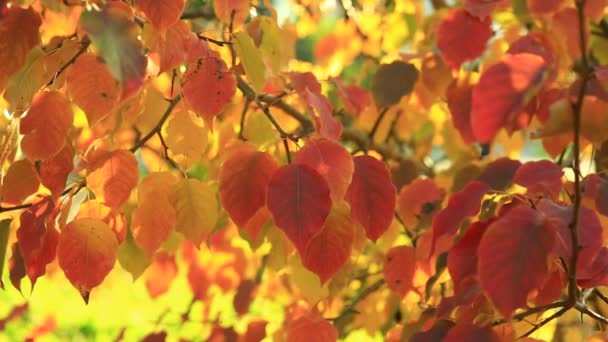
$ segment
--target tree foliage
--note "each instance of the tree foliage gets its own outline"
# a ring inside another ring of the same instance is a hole
[[[0,0],[0,176],[0,302],[0,327],[19,340],[51,334],[62,340],[79,335],[109,339],[257,340],[334,341],[339,338],[372,338],[396,341],[551,339],[559,335],[582,340],[600,336],[608,323],[608,177],[608,0],[389,1],[149,0]],[[79,306],[80,313],[105,305],[133,309],[116,297],[133,292],[148,305],[166,306],[164,311],[150,309],[151,321],[135,328],[135,321],[116,320],[102,328],[94,316],[91,331],[76,331],[62,310],[41,315],[38,303],[81,296],[89,306]],[[74,286],[62,294],[45,292],[53,283]],[[573,319],[577,312],[588,319]]]

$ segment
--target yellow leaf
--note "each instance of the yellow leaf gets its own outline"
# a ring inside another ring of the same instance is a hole
[[[38,46],[29,52],[25,63],[21,70],[10,78],[3,97],[10,103],[9,111],[22,111],[29,105],[34,95],[45,83],[44,78],[45,72],[44,53]]]
[[[183,233],[187,239],[193,242],[198,246],[207,236],[211,232],[217,221],[218,217],[218,205],[215,191],[207,184],[195,179],[188,179],[181,182],[177,185],[175,206],[177,214],[177,231]]]
[[[260,52],[249,35],[244,32],[238,32],[234,34],[235,42],[235,46],[237,53],[240,58],[247,77],[252,84],[257,93],[261,93],[265,85],[266,79],[266,68],[262,59]]]
[[[203,120],[189,112],[185,110],[174,113],[173,117],[167,126],[166,143],[170,151],[176,154],[184,157],[184,166],[187,168],[202,158],[206,150],[208,141],[207,132],[203,125]]]

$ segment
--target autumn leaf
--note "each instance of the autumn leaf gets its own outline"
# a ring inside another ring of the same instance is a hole
[[[267,206],[277,227],[281,229],[293,243],[301,255],[305,255],[306,249],[312,239],[321,232],[326,219],[330,212],[331,204],[330,191],[326,181],[317,171],[308,166],[300,164],[290,164],[277,169],[269,182],[267,196]]]
[[[376,106],[380,108],[389,107],[398,103],[402,97],[411,93],[418,78],[419,72],[414,65],[400,61],[396,61],[390,64],[382,64],[374,75],[371,90]]]
[[[118,244],[114,234],[107,224],[99,220],[88,218],[83,218],[72,221],[62,228],[57,247],[57,257],[61,268],[70,282],[80,293],[87,304],[91,290],[101,284],[104,279],[114,266]]]
[[[512,209],[498,219],[488,227],[479,244],[478,251],[478,266],[479,278],[483,289],[489,298],[504,317],[508,320],[515,309],[525,306],[527,297],[530,292],[541,287],[549,275],[548,261],[557,240],[556,232],[550,225],[544,215],[529,207],[520,206]]]
[[[358,156],[354,158],[354,172],[351,183],[347,191],[345,199],[351,205],[351,216],[365,228],[366,235],[370,240],[375,241],[387,230],[393,219],[396,200],[396,191],[394,186],[391,181],[390,174],[386,166],[378,160],[370,156]]]
[[[409,291],[413,289],[413,280],[416,267],[416,255],[415,248],[407,246],[398,246],[390,249],[385,255],[383,273],[388,286],[391,290],[401,297],[404,297]]]
[[[134,3],[136,8],[142,11],[154,26],[161,30],[163,30],[169,27],[173,24],[178,21],[184,9],[185,4],[185,0],[135,0]]]
[[[117,150],[110,152],[102,152],[89,162],[87,169],[87,185],[96,195],[101,200],[110,207],[119,208],[127,201],[133,189],[136,185],[139,177],[137,162],[133,154],[126,150]]]
[[[177,217],[176,226],[177,231],[183,233],[186,238],[191,241],[198,247],[212,230],[218,219],[218,205],[215,192],[209,185],[195,179],[187,179],[177,183],[175,208]]]
[[[28,160],[24,159],[12,163],[7,172],[2,182],[2,186],[0,188],[0,200],[5,203],[20,204],[30,195],[34,194],[38,189],[40,182],[38,175],[32,163]]]

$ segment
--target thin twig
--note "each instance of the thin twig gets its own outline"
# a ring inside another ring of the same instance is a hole
[[[571,308],[567,307],[563,307],[563,308],[553,314],[547,318],[543,320],[537,324],[531,329],[521,336],[519,337],[521,338],[529,336],[533,333],[538,330],[542,327],[547,324],[554,319],[558,318],[561,316]]]
[[[571,239],[572,254],[568,271],[568,299],[571,304],[575,303],[578,299],[579,292],[576,280],[578,256],[580,251],[578,233],[578,225],[582,200],[580,160],[581,115],[590,71],[589,64],[586,54],[585,27],[585,21],[584,8],[585,0],[578,0],[576,3],[580,44],[580,48],[582,63],[584,68],[581,83],[576,101],[572,106],[573,110],[573,133],[574,137],[573,148],[574,166],[573,164],[574,180],[574,194],[573,215],[571,223],[569,224]]]
[[[178,164],[174,159],[169,156],[169,148],[165,141],[163,136],[161,130],[157,130],[157,135],[160,141],[163,148],[164,159],[169,163],[172,167],[180,172],[184,178],[188,178],[185,176],[187,176],[185,172],[183,172]]]
[[[369,287],[365,288],[360,292],[357,295],[351,302],[351,303],[342,310],[339,315],[334,318],[328,319],[334,321],[339,321],[349,314],[355,311],[355,307],[363,300],[372,293],[377,290],[385,284],[385,279],[379,279],[371,285]]]
[[[181,94],[170,100],[168,107],[165,112],[155,127],[132,147],[130,149],[131,152],[134,153],[140,148],[151,138],[155,135],[161,130],[164,123],[168,118],[181,99]]]
[[[248,97],[247,99],[246,97],[244,106],[241,115],[241,117],[239,129],[238,138],[243,141],[247,140],[244,135],[245,119],[247,111],[248,112],[251,102],[251,101]]]
[[[583,314],[585,314],[602,323],[607,324],[608,324],[608,318],[607,318],[592,310],[587,306],[585,305],[578,305],[574,307]]]
[[[596,288],[595,290],[594,288],[594,294],[605,303],[608,304],[608,297],[604,295],[601,291]]]
[[[226,45],[230,45],[234,43],[230,41],[224,41],[215,39],[205,36],[201,34],[197,34],[197,37],[200,39],[219,46],[222,47]]]
[[[284,138],[283,140],[282,138],[284,148],[286,153],[286,156],[288,164],[291,164],[291,154],[290,152],[288,140]]]
[[[372,142],[373,140],[375,135],[379,127],[382,120],[388,111],[389,107],[385,107],[380,113],[373,126],[369,134],[369,138]]]
[[[84,53],[85,53],[89,46],[90,46],[91,42],[86,36],[82,41],[81,43],[82,45],[80,49],[67,61],[63,64],[53,76],[46,84],[45,87],[47,87],[51,86],[60,75],[71,65]]]

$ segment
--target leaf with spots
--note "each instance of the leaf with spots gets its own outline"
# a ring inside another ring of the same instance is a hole
[[[390,249],[385,255],[384,262],[383,274],[389,288],[399,296],[404,297],[409,291],[414,289],[413,284],[414,275],[416,270],[416,253],[415,248],[407,246],[398,246]]]
[[[57,254],[59,265],[72,285],[78,290],[87,304],[91,290],[101,284],[104,279],[114,266],[116,259],[118,244],[115,235],[107,224],[100,220],[88,218],[80,218],[69,223],[62,229],[57,247]]]
[[[208,127],[213,128],[213,118],[221,113],[232,98],[236,91],[236,80],[234,74],[229,70],[225,63],[221,58],[214,56],[208,56],[197,60],[189,65],[183,77],[182,85],[182,89],[185,99],[192,110],[204,119]]]

